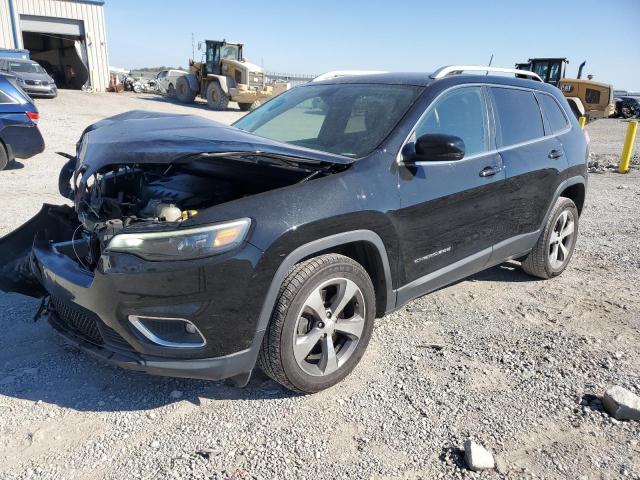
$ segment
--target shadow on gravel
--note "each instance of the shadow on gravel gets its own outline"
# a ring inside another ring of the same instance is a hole
[[[9,162],[5,168],[4,170],[17,170],[22,169],[26,166],[25,165],[17,160],[12,160],[14,161]]]
[[[444,447],[441,452],[439,456],[440,461],[449,465],[454,465],[461,469],[466,469],[466,465],[464,459],[464,450],[456,447]]]
[[[464,280],[477,281],[487,281],[510,282],[529,282],[542,280],[538,278],[530,276],[521,269],[519,262],[509,261],[478,273],[467,278]]]
[[[141,411],[150,410],[184,400],[199,406],[204,398],[209,401],[229,400],[246,401],[287,398],[297,396],[256,370],[248,386],[241,388],[234,387],[221,380],[217,382],[154,376],[138,372],[122,370],[108,365],[100,364],[72,346],[54,345],[44,364],[7,369],[0,368],[0,400],[3,396],[57,405],[61,407],[84,412]],[[28,359],[30,365],[38,358],[38,353],[32,351]]]
[[[208,107],[206,103],[195,101],[189,104],[183,103],[176,99],[170,97],[158,95],[149,96],[139,97],[139,99],[154,102],[167,103],[187,107],[203,110],[211,111]],[[232,112],[240,112],[239,108],[228,108],[227,111]]]
[[[248,386],[244,388],[233,387],[222,381],[218,382],[155,376],[122,369],[103,363],[61,339],[46,321],[33,322],[33,316],[38,304],[35,300],[11,294],[0,294],[0,408],[10,398],[53,404],[76,411],[145,411],[184,400],[197,405],[204,401],[232,400],[245,401],[288,398],[297,396],[256,370]]]
[[[595,395],[591,394],[584,394],[581,398],[580,404],[586,408],[593,411],[601,412],[605,412],[602,402],[601,398]]]

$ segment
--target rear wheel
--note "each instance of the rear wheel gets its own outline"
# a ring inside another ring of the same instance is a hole
[[[252,109],[253,103],[238,103],[239,107],[241,111],[249,111]]]
[[[557,201],[550,215],[544,230],[533,249],[522,263],[523,270],[530,275],[545,279],[551,278],[561,274],[567,266],[574,252],[578,231],[579,217],[577,207],[570,198],[560,197]]]
[[[213,81],[207,86],[206,97],[207,104],[210,109],[222,111],[227,109],[229,101],[227,96],[220,85],[217,81]]]
[[[0,144],[0,171],[2,171],[8,164],[8,156],[4,146],[1,141]]]
[[[190,86],[189,83],[185,77],[179,77],[176,82],[176,96],[179,101],[185,103],[192,103],[195,99],[197,92],[193,91]]]
[[[350,258],[336,254],[327,254],[306,261],[296,266],[289,274],[283,283],[269,326],[265,334],[257,364],[269,376],[289,389],[305,393],[313,393],[333,386],[346,377],[360,361],[371,337],[375,313],[375,294],[371,280],[362,266]]]

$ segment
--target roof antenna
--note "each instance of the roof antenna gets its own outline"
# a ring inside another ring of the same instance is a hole
[[[488,62],[488,67],[491,67],[494,55],[492,52],[490,59],[489,64]],[[487,70],[486,75],[488,75],[489,71],[488,72]]]

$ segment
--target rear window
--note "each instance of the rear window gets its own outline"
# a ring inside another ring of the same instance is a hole
[[[494,87],[492,91],[498,115],[498,142],[501,147],[509,146],[538,138],[544,137],[544,129],[540,109],[533,93],[529,91]]]
[[[552,133],[556,133],[565,129],[568,125],[568,121],[557,101],[550,96],[545,94],[539,94],[538,99],[544,115],[548,122]]]
[[[599,104],[600,100],[601,92],[597,90],[587,88],[586,90],[585,99],[586,103],[593,104]]]

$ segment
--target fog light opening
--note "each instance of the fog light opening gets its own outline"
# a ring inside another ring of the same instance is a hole
[[[191,321],[180,318],[154,317],[134,315],[129,315],[128,320],[142,335],[153,343],[161,346],[175,348],[198,348],[202,347],[206,344],[206,340],[199,330]]]

